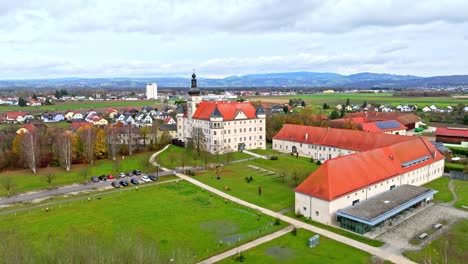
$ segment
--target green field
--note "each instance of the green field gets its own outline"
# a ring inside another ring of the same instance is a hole
[[[0,105],[0,113],[4,112],[15,111],[23,111],[37,113],[48,111],[65,111],[69,110],[76,111],[82,111],[90,109],[100,108],[115,107],[141,107],[145,106],[160,107],[163,105],[157,101],[149,100],[140,100],[138,101],[88,101],[66,102],[57,102],[53,105],[46,105],[34,107],[30,106],[22,107],[16,106],[12,106]]]
[[[450,180],[448,177],[441,177],[428,183],[422,186],[433,189],[438,191],[439,192],[434,195],[434,200],[440,202],[445,202],[443,203],[449,202],[453,200],[453,196],[448,187],[448,184]]]
[[[205,166],[205,156],[197,157],[191,149],[170,145],[168,149],[158,155],[157,160],[160,165],[167,168],[201,166]],[[230,152],[232,153],[218,155],[208,154],[204,153],[203,155],[208,155],[207,158],[208,164],[213,163],[223,163],[229,161],[251,158],[251,156],[247,154],[239,152]]]
[[[281,157],[277,160],[273,160],[255,159],[238,163],[223,166],[222,168],[206,170],[205,173],[196,176],[196,179],[217,189],[244,200],[275,211],[282,210],[294,206],[294,187],[305,179],[311,173],[318,167],[315,163],[311,163],[309,159],[301,157],[298,158],[287,155]],[[297,173],[297,179],[294,179],[294,173]],[[260,169],[256,169],[248,166],[254,166]],[[259,186],[261,189],[261,195],[259,195]],[[217,169],[218,171],[219,179],[217,177]],[[245,179],[249,177],[249,182]],[[227,186],[230,190],[226,191]]]
[[[457,180],[453,180],[454,188],[459,200],[456,202],[455,203],[455,207],[462,208],[468,210],[468,209],[463,207],[463,206],[468,207],[468,181]]]
[[[54,263],[57,259],[64,263],[113,263],[114,257],[121,263],[142,263],[159,262],[154,259],[143,261],[143,257],[149,254],[149,250],[155,250],[159,259],[166,263],[169,258],[175,258],[176,263],[192,263],[277,230],[283,228],[284,224],[274,225],[275,220],[265,215],[260,215],[255,211],[227,201],[184,181],[177,182],[136,189],[133,188],[103,196],[95,200],[78,202],[50,207],[48,212],[38,209],[22,213],[0,217],[0,233],[2,237],[0,244],[0,259],[10,259],[15,252],[22,251],[19,257],[30,256],[38,262]],[[128,251],[127,248],[135,248],[134,259],[122,259],[121,255]],[[20,249],[14,246],[20,244]]]
[[[445,97],[398,97],[394,96],[390,93],[381,93],[373,94],[363,93],[351,94],[337,93],[335,94],[320,94],[298,95],[285,96],[263,97],[250,97],[248,100],[268,102],[270,101],[275,102],[278,100],[284,100],[286,103],[289,99],[296,98],[300,98],[304,100],[307,105],[321,106],[325,103],[329,104],[333,109],[338,104],[344,104],[349,97],[350,101],[350,104],[358,104],[362,105],[365,100],[369,104],[384,104],[396,106],[400,104],[415,104],[421,107],[434,104],[438,107],[445,107],[449,105],[453,106],[459,103],[468,104],[468,99]]]
[[[108,160],[96,160],[94,166],[87,167],[89,165],[73,165],[70,172],[66,172],[63,168],[58,167],[40,168],[36,176],[29,170],[25,169],[9,171],[4,171],[0,173],[0,179],[1,181],[3,176],[11,176],[15,186],[14,191],[17,193],[49,188],[48,183],[45,178],[49,173],[53,174],[55,178],[52,182],[52,187],[83,182],[88,180],[91,176],[95,176],[111,174],[116,174],[119,172],[124,172],[131,171],[135,169],[140,169],[144,172],[154,172],[156,169],[147,163],[150,153],[143,153],[131,156],[127,156],[124,160],[120,159],[118,163]],[[7,191],[0,185],[0,196],[4,196],[7,195]],[[116,164],[118,164],[118,170],[117,168]]]
[[[322,236],[320,236],[320,244],[313,248],[308,248],[308,239],[315,234],[307,230],[299,229],[296,236],[288,234],[244,252],[242,252],[244,259],[244,263],[292,263],[290,264],[300,263],[371,263],[369,261],[371,256],[367,253],[356,249],[341,243]],[[232,257],[219,262],[224,264],[233,263],[238,263]]]
[[[440,263],[463,264],[467,263],[468,257],[468,253],[467,249],[468,241],[468,220],[462,220],[453,226],[446,232],[441,235],[436,239],[427,245],[426,247],[419,251],[409,252],[405,252],[404,255],[414,261],[421,263]]]

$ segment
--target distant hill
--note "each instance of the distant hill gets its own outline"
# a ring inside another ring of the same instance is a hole
[[[468,75],[422,77],[407,75],[397,75],[381,73],[372,73],[366,72],[349,75],[344,75],[333,73],[308,72],[303,71],[297,72],[254,74],[238,76],[232,76],[218,79],[212,78],[199,78],[199,87],[296,87],[367,88],[379,87],[384,88],[431,88],[461,86],[468,86]],[[143,87],[150,82],[156,82],[159,87],[188,87],[191,79],[179,77],[133,78],[73,78],[24,80],[0,80],[0,89],[5,88],[72,88],[76,87],[101,88],[132,88]]]

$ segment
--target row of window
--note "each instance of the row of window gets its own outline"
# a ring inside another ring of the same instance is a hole
[[[239,142],[247,141],[247,137],[239,137]],[[231,138],[227,138],[229,139],[224,139],[224,143],[231,143]],[[232,141],[232,142],[236,143],[237,142],[237,138],[233,138]],[[213,140],[213,144],[217,145],[217,140],[215,140],[217,139]],[[260,135],[259,138],[259,140],[262,140],[263,138],[264,137]],[[249,135],[248,140],[252,140],[252,136],[250,136]],[[253,140],[256,140],[256,136],[253,136]]]

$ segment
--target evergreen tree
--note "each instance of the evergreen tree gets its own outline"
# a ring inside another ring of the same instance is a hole
[[[20,97],[18,100],[18,105],[21,107],[23,107],[27,105],[26,100],[24,98]]]
[[[346,106],[349,106],[350,104],[350,100],[348,97],[346,101]]]
[[[339,113],[335,110],[333,110],[330,115],[330,118],[331,120],[336,119],[340,117],[340,113]]]
[[[301,102],[301,106],[304,107],[306,106],[306,104],[304,100]]]
[[[367,105],[367,101],[365,100],[362,106],[362,108],[365,108]]]
[[[293,106],[294,103],[292,99],[290,99],[288,104],[291,106]]]

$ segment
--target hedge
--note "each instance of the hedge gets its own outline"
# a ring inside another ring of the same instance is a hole
[[[453,152],[451,153],[461,155],[468,156],[468,150],[467,148],[455,147],[447,147]]]
[[[447,172],[454,171],[458,171],[462,172],[463,171],[465,166],[464,164],[448,163],[446,162],[444,167],[444,171]]]

